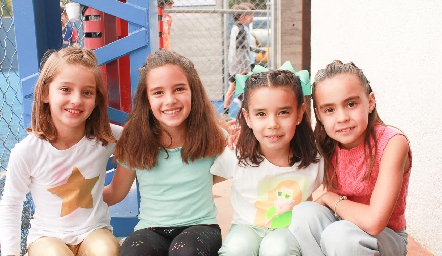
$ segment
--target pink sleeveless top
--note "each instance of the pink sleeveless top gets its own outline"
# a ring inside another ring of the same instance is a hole
[[[376,159],[370,177],[364,181],[363,178],[369,167],[369,161],[364,161],[364,142],[357,147],[348,150],[337,147],[332,159],[338,159],[338,164],[336,168],[338,188],[329,190],[338,194],[347,196],[349,200],[369,205],[372,192],[378,177],[380,163],[383,152],[389,141],[393,136],[400,135],[406,137],[402,132],[392,127],[377,125],[375,128],[378,146]],[[405,214],[406,202],[411,166],[411,151],[409,148],[409,154],[410,168],[404,174],[402,187],[397,201],[387,226],[396,232],[404,229],[406,225]]]

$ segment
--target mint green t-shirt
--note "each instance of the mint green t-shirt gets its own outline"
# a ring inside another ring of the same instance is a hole
[[[216,216],[217,212],[212,192],[213,176],[210,172],[210,168],[214,162],[215,157],[199,159],[194,162],[184,163],[181,158],[181,148],[167,149],[169,156],[162,149],[157,159],[157,164],[152,170],[142,170],[136,169],[136,173],[138,182],[141,199],[140,207],[139,222],[136,226],[135,230],[151,227],[170,227],[187,226],[201,224],[217,224]]]

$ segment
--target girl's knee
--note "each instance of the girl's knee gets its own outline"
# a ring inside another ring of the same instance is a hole
[[[317,203],[308,201],[309,202],[303,202],[295,206],[292,211],[292,220],[289,229],[294,235],[295,230],[299,230],[308,229],[309,226],[313,225],[317,225],[318,222],[322,222],[327,215],[327,208]]]
[[[109,239],[110,240],[99,241],[95,241],[93,245],[91,247],[87,248],[88,253],[85,255],[96,256],[100,256],[104,255],[109,256],[118,256],[120,251],[120,246],[117,240]]]
[[[71,256],[75,255],[73,253],[65,243],[59,239],[51,237],[43,237],[38,239],[29,245],[28,250],[28,255],[35,256]]]
[[[354,224],[350,222],[345,220],[340,220],[342,221],[337,221],[331,224],[322,232],[320,245],[321,244],[322,251],[337,255],[350,252],[361,255],[366,255],[362,252],[366,250],[370,251],[376,250],[377,244],[376,238],[371,236],[362,230]]]
[[[220,249],[219,251],[219,255],[237,256],[241,256],[248,255],[254,256],[258,255],[257,252],[257,248],[251,248],[253,247],[249,245],[251,244],[243,243],[230,243],[228,244],[224,243]]]
[[[268,256],[273,256],[301,255],[301,250],[299,245],[295,237],[289,232],[287,228],[282,228],[273,231],[266,235],[261,242],[259,250],[259,255]]]
[[[49,246],[42,250],[29,249],[27,255],[33,255],[40,256],[38,255],[45,256],[72,256],[74,255],[71,250],[67,247],[65,248],[50,246]]]
[[[282,256],[293,255],[289,253],[290,249],[288,248],[287,244],[281,243],[279,242],[275,244],[268,244],[262,243],[259,250],[259,255],[266,256]]]
[[[343,243],[351,239],[357,238],[357,236],[355,236],[355,232],[362,231],[360,232],[366,233],[361,230],[355,225],[349,221],[344,220],[340,220],[333,223],[327,226],[322,233],[321,239],[324,240],[330,241],[330,243],[337,242]]]
[[[86,255],[98,256],[103,255],[115,256],[119,255],[120,247],[119,243],[115,236],[109,230],[105,229],[97,229],[89,234],[83,242],[80,247],[79,252],[86,252],[85,256]]]
[[[257,234],[249,227],[245,225],[234,225],[232,227],[223,243],[221,248],[219,251],[219,255],[230,255],[234,256],[239,255],[258,255],[259,245],[261,240]]]

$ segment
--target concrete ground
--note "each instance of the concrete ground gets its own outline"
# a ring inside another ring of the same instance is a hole
[[[215,203],[218,209],[218,214],[217,218],[222,231],[223,238],[226,236],[229,230],[233,214],[233,210],[230,203],[230,194],[231,180],[227,180],[220,183],[215,184],[213,188],[213,192],[215,196]],[[409,243],[407,247],[408,251],[408,256],[430,256],[434,255],[429,251],[418,243],[411,237],[409,235]],[[315,199],[320,193],[320,191],[316,191],[313,195]]]

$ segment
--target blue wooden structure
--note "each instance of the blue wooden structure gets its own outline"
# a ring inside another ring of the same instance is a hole
[[[46,50],[51,49],[58,49],[62,46],[59,0],[13,0],[14,16],[19,73],[23,94],[23,122],[25,127],[30,126],[34,86],[38,78],[40,60]],[[138,68],[143,65],[148,54],[158,49],[158,17],[156,1],[134,0],[119,1],[115,0],[74,0],[81,4],[127,21],[128,27],[128,36],[112,42],[100,48],[94,50],[100,65],[105,65],[126,55],[130,55],[130,75],[131,99],[135,91],[138,80]],[[138,201],[137,189],[131,191],[124,201],[112,207],[111,212],[112,218],[111,223],[114,227],[116,236],[124,236],[132,232],[138,210]],[[128,114],[118,109],[109,107],[109,114],[112,121],[123,124]],[[109,90],[109,98],[120,98],[127,95],[119,95],[119,90]],[[107,178],[107,183],[112,177],[112,170]],[[108,80],[108,84],[117,82]]]

